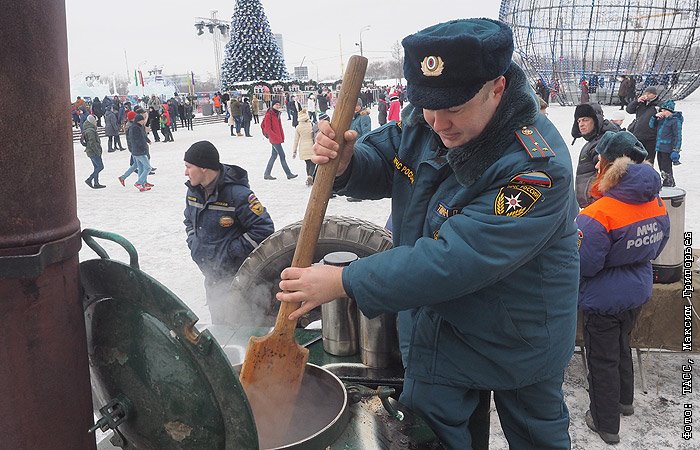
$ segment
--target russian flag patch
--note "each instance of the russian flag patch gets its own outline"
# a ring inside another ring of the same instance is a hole
[[[546,188],[552,188],[552,180],[550,176],[546,173],[542,171],[533,171],[518,174],[510,180],[511,185],[512,184],[531,185]]]

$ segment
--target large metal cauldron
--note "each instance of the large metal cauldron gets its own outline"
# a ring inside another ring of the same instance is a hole
[[[103,415],[93,429],[113,429],[112,444],[124,448],[165,449],[258,449],[259,443],[255,423],[247,398],[224,351],[208,330],[199,333],[194,326],[198,319],[173,293],[139,269],[136,251],[130,243],[120,236],[95,230],[83,230],[83,239],[103,258],[80,263],[80,272],[88,340],[88,348],[94,400]],[[325,449],[340,436],[347,424],[349,416],[347,393],[343,384],[334,374],[308,363],[296,410],[285,442],[266,447],[278,449]],[[130,255],[130,265],[111,260],[93,237],[106,238],[122,245]]]
[[[307,363],[295,411],[287,432],[284,443],[271,443],[267,441],[265,436],[258,436],[261,448],[279,450],[296,449],[300,450],[311,449],[325,449],[340,436],[347,425],[349,419],[348,398],[344,385],[334,374],[318,366]],[[242,364],[234,365],[234,371],[239,374]]]

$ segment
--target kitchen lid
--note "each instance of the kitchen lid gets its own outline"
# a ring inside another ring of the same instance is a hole
[[[106,253],[89,236],[85,240],[103,258],[81,262],[80,268],[94,406],[101,409],[102,417],[97,424],[102,430],[113,429],[112,443],[121,447],[159,449],[258,449],[258,442],[255,424],[249,404],[238,378],[220,346],[209,331],[199,333],[194,326],[198,318],[175,294],[139,269],[134,247],[127,248],[132,258],[130,265],[109,259]],[[121,236],[100,232],[109,239]]]

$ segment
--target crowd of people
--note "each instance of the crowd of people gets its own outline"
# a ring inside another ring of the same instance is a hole
[[[344,148],[338,146],[329,122],[334,95],[326,88],[307,96],[291,92],[283,101],[227,92],[213,96],[214,111],[224,116],[232,137],[252,137],[258,126],[272,148],[262,178],[275,181],[273,170],[278,159],[287,179],[296,179],[285,158],[284,113],[294,129],[292,156],[305,161],[307,187],[313,185],[317,165],[340,158],[333,192],[354,201],[391,197],[395,248],[360,259],[345,268],[325,265],[283,270],[279,301],[304,302],[290,320],[338,297],[352,297],[364,315],[397,314],[405,375],[401,401],[424,416],[445,448],[482,448],[488,441],[488,410],[493,395],[506,439],[512,448],[570,449],[569,416],[562,389],[564,371],[573,353],[578,309],[583,311],[584,345],[588,363],[589,403],[585,424],[608,444],[619,443],[620,416],[634,415],[634,375],[629,337],[642,307],[652,296],[652,261],[667,243],[670,224],[660,193],[662,186],[674,186],[673,165],[679,163],[683,117],[670,99],[660,103],[653,85],[633,99],[626,90],[619,95],[626,111],[636,119],[624,129],[622,117],[605,118],[601,105],[584,101],[575,108],[571,137],[585,139],[574,175],[566,141],[548,118],[545,85],[531,82],[513,59],[512,30],[502,22],[487,19],[465,19],[431,27],[403,39],[407,85],[390,88],[377,95],[366,90],[359,96]],[[190,254],[205,276],[205,288],[214,324],[223,322],[223,310],[234,275],[248,254],[275,230],[271,215],[256,197],[244,168],[221,162],[216,147],[206,140],[192,144],[183,157],[187,182],[185,226]],[[150,131],[154,141],[172,142],[178,119],[191,130],[192,104],[175,96],[166,101],[155,96],[134,108],[115,99],[74,103],[75,123],[94,169],[85,182],[93,189],[103,188],[98,176],[103,167],[98,127],[104,117],[109,151],[123,150],[118,132],[126,130],[126,147],[132,154],[132,164],[118,180],[122,184],[135,171],[139,176],[134,186],[141,191],[151,190]],[[378,127],[373,128],[368,109],[377,107]],[[648,238],[638,239],[640,230],[651,230]],[[660,174],[652,166],[658,158]]]
[[[174,96],[164,101],[154,94],[143,98],[135,105],[128,101],[122,102],[117,95],[111,97],[105,96],[102,101],[97,96],[89,102],[79,96],[71,106],[71,115],[74,128],[80,129],[80,141],[93,165],[93,173],[84,182],[93,189],[99,189],[107,187],[99,183],[99,174],[104,168],[102,157],[102,148],[98,131],[104,117],[104,129],[109,153],[126,150],[130,151],[130,165],[126,172],[117,179],[125,187],[125,181],[131,173],[137,172],[140,176],[134,186],[141,192],[149,191],[154,185],[147,182],[147,176],[156,170],[150,163],[149,144],[153,143],[147,135],[152,132],[154,142],[161,142],[159,131],[163,134],[163,142],[174,142],[172,131],[178,131],[178,118],[180,122],[180,128],[193,129],[194,108],[192,98],[181,98],[176,92]],[[123,146],[120,137],[121,132],[126,136],[126,147]]]
[[[586,424],[608,444],[619,443],[620,416],[634,415],[634,374],[630,344],[631,334],[643,305],[652,297],[653,276],[650,261],[658,257],[669,237],[670,223],[665,207],[660,198],[661,187],[675,187],[673,165],[680,164],[683,116],[676,108],[673,99],[660,102],[656,86],[648,86],[636,97],[634,79],[622,76],[619,94],[621,108],[635,117],[632,122],[624,129],[624,114],[616,113],[608,120],[599,104],[588,102],[587,96],[582,96],[582,101],[575,109],[571,134],[575,140],[581,136],[586,142],[580,151],[575,180],[576,199],[581,210],[576,219],[579,236],[580,274],[581,278],[578,305],[583,313],[583,330],[584,346],[587,357],[590,407],[585,416]],[[659,173],[654,168],[654,160],[658,160]],[[648,236],[639,230],[650,230]]]

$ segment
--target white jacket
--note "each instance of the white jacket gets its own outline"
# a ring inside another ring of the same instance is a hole
[[[312,98],[310,97],[307,102],[307,111],[310,113],[315,112],[317,109],[317,105],[315,97]]]

